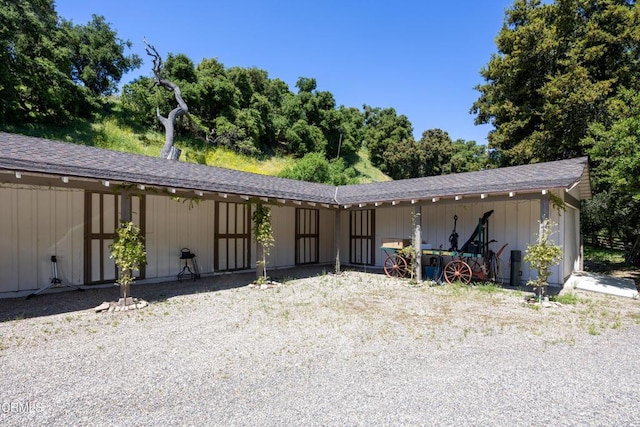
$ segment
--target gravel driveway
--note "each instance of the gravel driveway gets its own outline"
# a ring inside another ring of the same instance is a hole
[[[640,376],[640,309],[638,301],[587,293],[575,293],[577,302],[543,309],[525,303],[524,292],[486,287],[427,286],[415,287],[379,275],[351,271],[337,276],[323,274],[285,281],[282,286],[262,290],[247,286],[253,275],[222,276],[191,282],[133,286],[133,294],[151,302],[147,309],[118,313],[95,313],[91,308],[118,296],[115,288],[39,296],[30,300],[0,300],[0,426],[53,425],[459,425],[532,426],[599,425],[640,426],[639,392]]]

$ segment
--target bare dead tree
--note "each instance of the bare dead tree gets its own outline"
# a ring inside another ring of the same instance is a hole
[[[160,157],[172,160],[178,160],[182,151],[174,146],[175,122],[178,117],[188,113],[188,107],[182,97],[179,86],[172,82],[162,78],[161,74],[163,62],[155,47],[151,45],[144,39],[146,47],[146,53],[153,58],[154,85],[160,86],[168,90],[173,91],[178,106],[171,111],[166,118],[161,115],[158,107],[157,110],[157,119],[161,122],[165,129],[165,143],[160,153]]]

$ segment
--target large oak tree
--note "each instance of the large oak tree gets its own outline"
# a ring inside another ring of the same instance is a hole
[[[589,124],[600,119],[606,114],[606,101],[617,94],[621,88],[638,88],[640,81],[640,7],[632,0],[560,0],[544,5],[540,0],[516,0],[511,8],[507,10],[503,27],[496,39],[498,51],[481,72],[486,82],[476,88],[481,94],[471,109],[476,115],[476,123],[495,125],[488,137],[490,146],[499,150],[501,163],[505,165],[561,159],[585,154],[579,142],[586,135]]]

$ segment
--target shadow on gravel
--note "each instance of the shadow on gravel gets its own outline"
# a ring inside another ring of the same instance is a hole
[[[104,302],[116,301],[119,297],[119,288],[115,285],[99,288],[88,286],[81,292],[72,290],[56,291],[39,295],[29,299],[21,298],[0,299],[0,322],[82,311],[90,311]],[[248,286],[255,280],[256,275],[255,271],[245,271],[208,276],[197,280],[170,281],[158,283],[132,284],[131,293],[133,297],[143,299],[152,304],[162,302],[174,297],[209,292],[221,291]],[[268,274],[271,280],[282,283],[297,279],[308,278],[333,273],[333,265],[314,265],[286,269],[268,270]],[[342,271],[353,271],[380,275],[384,275],[384,271],[380,268],[374,268],[367,266],[347,266]],[[514,288],[504,285],[504,289],[518,289],[522,291],[533,293],[533,290],[524,286]],[[553,295],[559,290],[549,287],[548,294]]]
[[[12,298],[0,299],[0,322],[46,316],[79,311],[91,310],[105,301],[115,301],[120,297],[118,285],[97,288],[89,286],[82,291],[76,291],[69,288],[61,288],[69,290],[47,292],[31,298]],[[143,299],[151,304],[164,301],[173,297],[208,292],[220,291],[243,287],[252,283],[256,276],[254,271],[214,275],[195,280],[171,281],[158,283],[132,284],[131,293],[133,297]],[[268,273],[273,280],[280,282],[301,278],[316,276],[330,270],[325,266],[312,266],[279,270],[274,270]]]

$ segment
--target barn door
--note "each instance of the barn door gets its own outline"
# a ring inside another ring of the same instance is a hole
[[[214,264],[215,271],[229,271],[246,269],[250,269],[250,245],[251,241],[250,206],[249,204],[223,202],[217,202],[215,216],[215,232],[214,243],[215,247]]]
[[[85,192],[85,254],[84,283],[93,284],[113,282],[117,279],[117,268],[114,262],[110,257],[109,245],[114,241],[119,224],[121,204],[121,196],[113,193],[93,192]],[[144,218],[144,196],[133,195],[131,202],[132,221],[140,228],[143,236],[145,235]],[[134,272],[134,276],[138,278],[144,278],[144,265],[140,271]]]
[[[319,257],[319,209],[296,208],[295,231],[295,264],[297,265],[318,263]]]
[[[374,241],[375,233],[375,212],[372,208],[367,210],[358,210],[350,211],[350,222],[349,226],[350,232],[350,245],[349,258],[351,264],[370,265],[375,265],[375,259]]]

